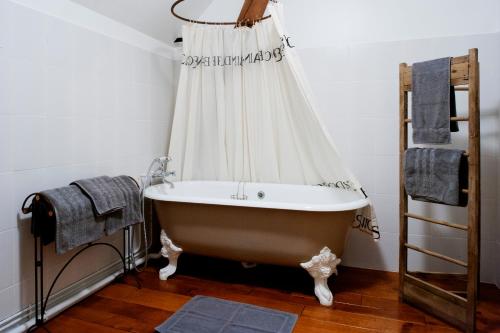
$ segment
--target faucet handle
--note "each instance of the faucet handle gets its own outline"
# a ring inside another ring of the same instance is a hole
[[[174,176],[175,177],[176,176],[176,172],[174,171],[170,171],[166,173],[166,176]]]

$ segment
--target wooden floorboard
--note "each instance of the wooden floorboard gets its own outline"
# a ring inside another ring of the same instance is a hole
[[[83,332],[104,333],[112,333],[129,332],[122,330],[116,329],[98,324],[96,324],[86,320],[82,320],[69,316],[65,314],[61,314],[48,322],[45,327],[47,329],[42,328],[37,330],[37,332],[44,332],[48,331],[51,333]]]
[[[128,318],[133,320],[131,327],[136,322],[140,323],[139,327],[147,326],[150,328],[163,321],[170,316],[173,312],[149,306],[145,306],[137,304],[124,303],[124,302],[95,295],[94,295],[64,312],[66,315],[81,319],[87,318],[88,321],[113,327],[110,323],[110,318],[114,318],[116,316],[122,318]]]
[[[158,280],[158,270],[165,261],[155,261],[140,273],[129,275],[120,282],[111,284],[49,321],[46,326],[50,332],[154,332],[154,328],[168,318],[195,295],[207,295],[294,313],[299,317],[293,333],[372,332],[459,332],[433,316],[398,301],[398,275],[395,273],[340,267],[339,276],[331,279],[330,286],[335,295],[334,305],[328,308],[319,305],[313,293],[313,284],[307,273],[300,269],[262,265],[251,269],[243,269],[239,263],[200,257],[183,255],[177,274],[166,281]],[[490,285],[481,285],[478,312],[478,332],[500,332],[500,290]]]

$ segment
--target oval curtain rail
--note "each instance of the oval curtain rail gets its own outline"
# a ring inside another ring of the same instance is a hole
[[[262,21],[267,19],[271,17],[271,15],[264,16],[264,17],[253,20],[246,19],[244,20],[232,22],[216,22],[202,21],[186,18],[180,15],[175,12],[175,8],[181,3],[185,1],[186,0],[178,0],[174,2],[174,3],[171,7],[171,12],[173,16],[184,21],[197,24],[212,25],[235,25],[236,27],[241,26],[245,24],[250,22],[254,23]]]

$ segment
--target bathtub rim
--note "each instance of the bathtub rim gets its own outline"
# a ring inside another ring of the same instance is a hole
[[[166,186],[165,184],[156,184],[146,188],[144,192],[144,196],[152,200],[171,202],[175,202],[199,204],[204,204],[224,206],[234,206],[255,208],[293,210],[298,211],[323,212],[348,211],[360,209],[370,204],[367,198],[361,198],[357,200],[342,203],[324,204],[308,204],[277,202],[271,202],[251,200],[244,200],[217,198],[212,198],[192,196],[185,196],[156,193],[152,192],[152,188]],[[275,185],[277,184],[262,183],[262,185]],[[185,181],[188,182],[198,182],[202,183],[205,181]],[[333,188],[331,190],[342,191],[344,190]],[[218,182],[216,181],[206,181],[209,182]],[[173,182],[175,184],[181,182]],[[295,185],[293,184],[285,184],[288,185]]]

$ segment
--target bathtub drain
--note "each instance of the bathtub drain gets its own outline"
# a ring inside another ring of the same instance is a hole
[[[261,191],[260,190],[257,194],[257,197],[260,199],[264,199],[265,195],[265,192]]]

